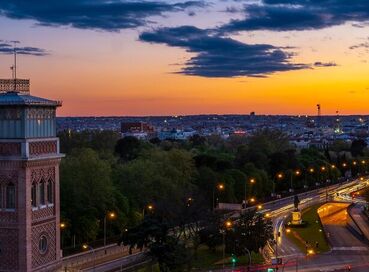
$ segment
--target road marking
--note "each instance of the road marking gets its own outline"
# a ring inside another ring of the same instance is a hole
[[[350,251],[368,251],[368,248],[366,247],[362,247],[358,246],[356,247],[333,247],[332,250],[339,251],[347,251],[345,250]]]

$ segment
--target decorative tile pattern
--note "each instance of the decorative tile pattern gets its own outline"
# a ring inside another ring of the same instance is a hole
[[[17,270],[19,269],[18,256],[18,230],[16,229],[1,229],[0,232],[0,267],[0,271],[12,271]]]
[[[29,108],[26,115],[27,119],[51,119],[55,118],[56,114],[56,113],[55,109],[49,108]]]
[[[29,145],[29,152],[31,156],[34,156],[48,154],[53,154],[57,153],[57,141],[43,141],[39,142],[30,142]]]
[[[40,182],[43,180],[45,182],[50,180],[54,182],[55,180],[55,167],[51,167],[47,168],[41,168],[33,169],[31,173],[31,184],[34,183],[38,184]]]
[[[36,268],[38,267],[54,261],[57,259],[56,252],[56,225],[54,221],[43,224],[37,225],[32,227],[32,268]],[[47,249],[45,253],[40,252],[39,247],[39,241],[42,236],[45,236],[47,240]]]
[[[0,143],[0,156],[11,156],[20,155],[21,153],[21,144],[19,143]]]

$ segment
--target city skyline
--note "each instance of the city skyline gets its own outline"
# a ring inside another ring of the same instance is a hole
[[[0,41],[0,74],[4,77],[12,76],[9,67],[13,64],[10,41],[17,40],[20,56],[18,64],[18,76],[31,79],[32,94],[63,100],[64,104],[59,116],[123,116],[210,114],[247,114],[254,110],[257,114],[316,114],[316,104],[321,103],[323,115],[335,115],[337,110],[342,114],[369,114],[364,101],[369,98],[369,83],[366,78],[369,68],[366,62],[369,44],[367,32],[369,15],[369,4],[364,1],[357,1],[348,5],[339,0],[325,1],[319,6],[313,1],[302,0],[226,1],[151,1],[65,1],[62,8],[53,0],[46,6],[37,1],[3,1],[0,5]]]

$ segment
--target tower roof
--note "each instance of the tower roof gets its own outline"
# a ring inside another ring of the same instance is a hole
[[[20,79],[14,78],[16,79],[0,79],[0,106],[45,106],[56,107],[61,106],[61,101],[55,101],[42,98],[30,95],[30,79]]]
[[[56,107],[61,106],[62,103],[59,101],[55,101],[42,98],[18,92],[10,91],[11,92],[0,93],[0,106],[45,106]]]

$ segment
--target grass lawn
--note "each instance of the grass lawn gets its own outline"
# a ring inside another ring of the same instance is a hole
[[[313,206],[303,210],[302,213],[302,219],[307,222],[307,226],[302,228],[290,228],[291,232],[286,234],[290,240],[294,242],[302,252],[306,253],[306,245],[305,240],[310,244],[308,248],[314,250],[315,253],[322,253],[327,252],[331,249],[328,243],[317,211],[321,204],[317,205]],[[316,247],[316,242],[320,243],[317,249]]]
[[[193,270],[205,270],[213,268],[221,268],[223,263],[222,247],[218,247],[215,252],[210,251],[205,245],[200,245],[197,252],[197,257],[193,259],[193,263],[192,264]],[[256,254],[252,252],[251,258],[252,260],[252,264],[261,264],[264,260],[260,254]],[[247,265],[249,262],[248,256],[238,256],[236,265],[238,266]],[[225,263],[226,267],[232,267],[231,259],[229,254],[226,254]],[[151,272],[151,266],[137,270],[140,272]],[[158,271],[158,265],[153,265],[153,271],[156,272]]]

